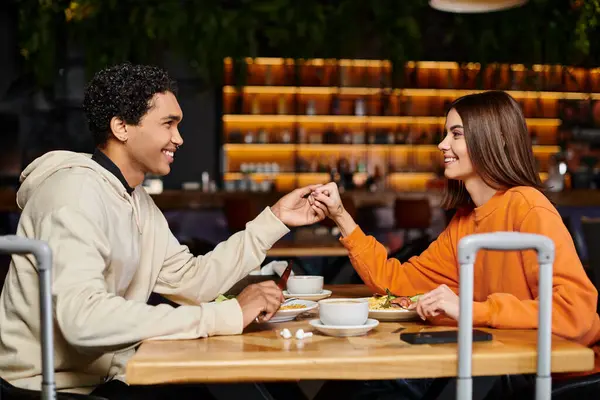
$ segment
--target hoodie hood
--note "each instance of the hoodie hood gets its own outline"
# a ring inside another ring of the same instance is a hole
[[[67,151],[51,151],[36,159],[24,169],[20,177],[21,185],[17,193],[17,203],[19,208],[23,209],[35,190],[47,179],[55,173],[63,169],[76,168],[88,168],[99,174],[102,178],[109,183],[116,193],[123,196],[127,196],[127,191],[121,182],[113,174],[91,159],[91,154],[78,153]]]

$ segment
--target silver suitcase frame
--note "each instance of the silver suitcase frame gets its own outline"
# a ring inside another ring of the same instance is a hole
[[[457,392],[456,399],[461,400],[472,400],[472,347],[474,266],[476,255],[479,250],[497,250],[504,251],[527,250],[531,249],[537,251],[537,257],[539,265],[539,301],[536,384],[536,400],[549,400],[551,396],[551,351],[552,319],[552,281],[555,244],[546,236],[535,234],[515,232],[496,232],[470,235],[460,240],[458,247],[458,259],[460,266],[459,293],[458,353]]]
[[[54,371],[53,325],[53,314],[51,284],[52,278],[52,252],[47,243],[39,240],[22,238],[17,236],[12,235],[0,237],[0,252],[5,253],[26,255],[31,253],[35,258],[38,265],[40,305],[41,326],[42,378],[41,395],[43,400],[56,400],[56,393]]]

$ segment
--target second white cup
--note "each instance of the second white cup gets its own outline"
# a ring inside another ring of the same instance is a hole
[[[317,294],[322,292],[323,288],[323,276],[295,275],[289,277],[287,281],[287,289],[288,293],[292,295],[313,294]]]

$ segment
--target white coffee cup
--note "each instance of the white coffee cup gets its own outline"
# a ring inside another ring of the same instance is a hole
[[[319,307],[320,320],[324,325],[343,326],[354,326],[363,325],[367,322],[369,311],[369,305],[368,301],[364,299],[342,298],[336,298],[334,299],[326,299],[318,301]]]
[[[287,281],[287,289],[288,293],[292,295],[311,294],[317,294],[322,292],[323,288],[323,276],[295,275],[289,277]]]

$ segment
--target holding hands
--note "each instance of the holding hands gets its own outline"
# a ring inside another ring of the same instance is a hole
[[[332,182],[323,185],[317,185],[313,187],[311,193],[307,198],[315,214],[329,217],[337,224],[343,236],[349,235],[357,226],[353,219],[344,208],[336,183]],[[417,302],[412,304],[409,308],[417,311],[418,315],[424,320],[443,314],[455,320],[458,320],[459,312],[459,297],[445,284],[439,286],[435,289],[421,296]]]
[[[275,204],[271,208],[272,213],[287,226],[299,226],[310,225],[319,222],[325,218],[324,210],[313,207],[313,201],[310,194],[312,193],[323,185],[312,185],[296,189],[283,197]]]
[[[324,185],[321,185],[313,189],[308,199],[315,213],[321,212],[324,215],[330,218],[335,222],[343,236],[348,236],[357,226],[355,222],[343,206],[337,184],[333,182],[331,182]]]

